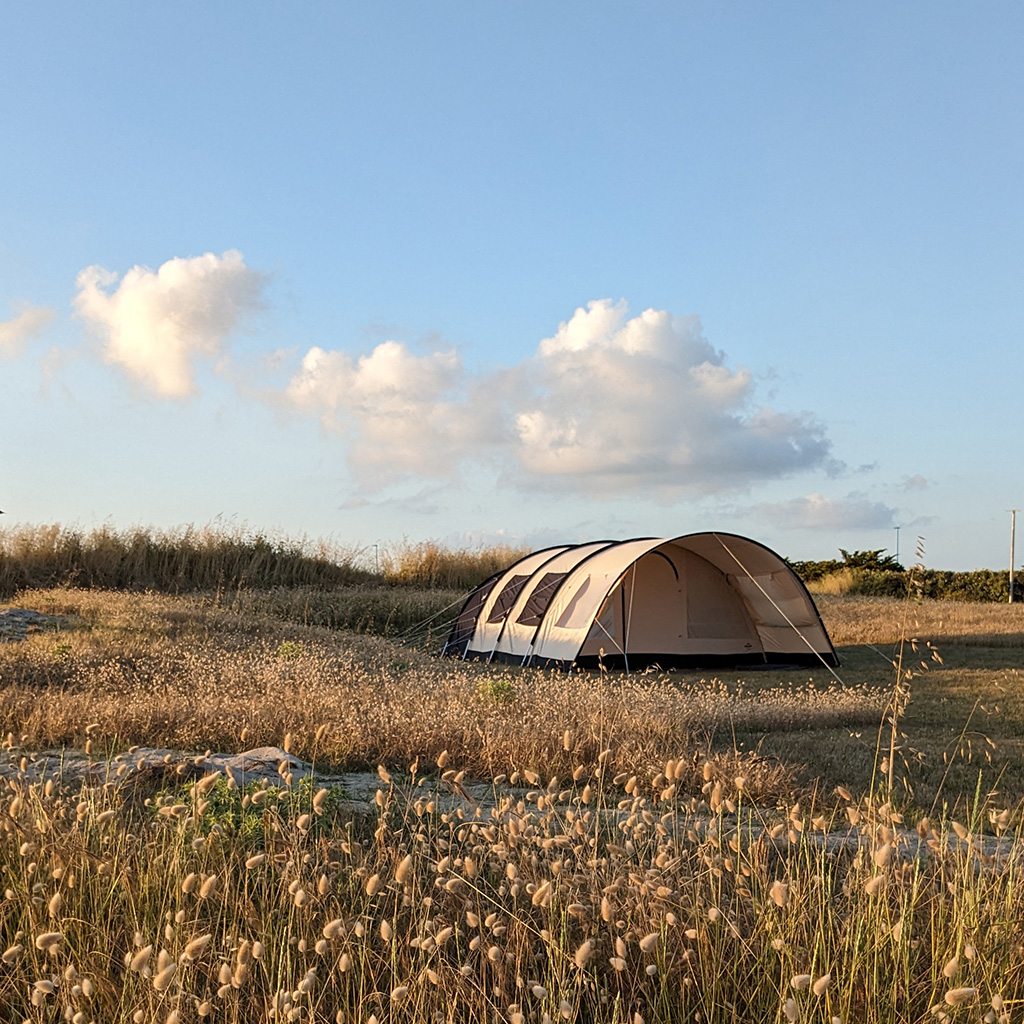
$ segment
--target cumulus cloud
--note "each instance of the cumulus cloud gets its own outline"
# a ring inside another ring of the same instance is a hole
[[[552,488],[583,489],[589,493],[618,494],[635,486],[672,496],[682,493],[715,493],[827,463],[831,445],[820,426],[806,416],[783,413],[754,404],[754,382],[747,368],[729,368],[724,355],[705,340],[698,317],[679,317],[651,309],[629,319],[626,304],[600,300],[581,308],[550,337],[541,342],[516,395],[514,457],[527,476]]]
[[[903,481],[903,489],[908,491],[921,490],[927,490],[929,487],[929,481],[921,474],[914,475],[905,477]]]
[[[833,499],[819,493],[811,494],[778,503],[761,503],[755,510],[762,513],[777,526],[788,529],[835,530],[892,528],[895,524],[896,509],[879,502],[873,502],[861,495],[851,494],[845,498]]]
[[[219,256],[210,252],[200,257],[170,259],[156,271],[140,266],[133,267],[119,281],[117,274],[99,266],[88,267],[78,275],[74,308],[101,339],[104,360],[118,366],[150,392],[162,397],[183,398],[197,392],[195,373],[198,360],[215,360],[224,355],[227,337],[259,306],[265,276],[246,266],[242,254],[232,250]]]
[[[370,355],[355,358],[344,352],[311,348],[285,392],[292,405],[320,417],[324,427],[350,437],[350,461],[366,486],[382,486],[404,475],[450,476],[465,459],[490,459],[521,484],[598,496],[642,492],[663,497],[722,492],[803,470],[830,466],[830,442],[812,417],[757,406],[753,376],[743,367],[733,368],[704,337],[698,317],[679,317],[651,309],[630,318],[626,305],[601,299],[579,309],[520,364],[477,375],[469,374],[454,351],[415,355],[397,341],[382,342]]]
[[[287,388],[286,397],[294,407],[317,415],[325,429],[350,437],[349,461],[366,485],[379,488],[405,475],[432,477],[451,475],[462,458],[485,443],[488,435],[486,424],[478,420],[479,406],[464,396],[465,374],[455,350],[416,356],[398,341],[384,341],[369,354],[355,358],[345,351],[326,351],[318,346],[309,350]]]
[[[41,333],[54,318],[54,311],[46,307],[25,305],[19,314],[10,320],[0,323],[0,357],[12,358],[21,354],[28,339]]]

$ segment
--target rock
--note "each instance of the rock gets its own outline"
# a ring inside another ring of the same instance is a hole
[[[212,754],[199,760],[199,764],[208,771],[217,770],[232,774],[240,784],[264,778],[280,778],[282,772],[286,771],[291,774],[294,780],[300,779],[312,773],[312,766],[291,754],[278,747],[269,746],[257,748],[233,755],[227,754]]]
[[[66,619],[60,616],[48,615],[34,610],[21,608],[0,609],[0,642],[22,640],[30,633],[40,632],[44,630],[55,630],[67,627],[68,623]]]

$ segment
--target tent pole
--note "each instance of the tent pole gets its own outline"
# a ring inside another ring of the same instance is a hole
[[[635,562],[629,567],[632,574],[630,581],[630,596],[629,611],[626,605],[626,580],[623,581],[623,662],[626,667],[626,675],[630,675],[630,621],[633,616],[633,593],[636,588],[637,578],[637,563]]]
[[[628,674],[628,657],[625,650],[627,641],[626,628],[626,611],[625,588],[624,584],[620,593],[620,616],[622,627],[623,639],[622,648],[624,659],[624,668]]]

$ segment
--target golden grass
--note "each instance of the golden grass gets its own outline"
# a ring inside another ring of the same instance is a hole
[[[961,822],[907,824],[882,800],[841,801],[834,811],[796,804],[769,822],[747,809],[744,777],[722,777],[709,764],[701,795],[680,801],[674,759],[645,786],[630,778],[610,797],[611,754],[547,782],[529,772],[530,792],[495,792],[493,804],[439,813],[431,773],[410,776],[400,786],[382,769],[377,815],[351,821],[332,812],[329,793],[260,786],[243,793],[212,776],[140,800],[127,763],[109,784],[72,792],[55,785],[11,780],[0,793],[0,867],[6,888],[0,910],[0,1002],[8,1019],[128,1022],[375,1021],[585,1022],[851,1021],[988,1020],[1009,1024],[1024,990],[1024,894],[1014,845],[981,845],[982,814]],[[854,819],[859,826],[846,853],[829,849],[824,837]]]
[[[528,548],[500,545],[486,547],[453,549],[432,541],[416,543],[408,542],[385,549],[381,556],[381,574],[385,581],[419,586],[469,589],[494,574],[505,569],[530,552]]]
[[[1024,603],[1008,604],[932,600],[906,601],[893,598],[818,594],[815,600],[835,646],[862,644],[895,644],[901,636],[927,638],[938,644],[967,644],[975,646],[1024,646]]]
[[[124,588],[155,588],[174,592],[280,586],[333,586],[366,580],[370,574],[360,566],[361,549],[237,528],[186,526],[164,532],[138,526],[121,531],[107,525],[90,530],[54,525],[0,527],[0,594],[9,596],[24,588],[60,585]]]
[[[35,633],[19,644],[0,645],[0,676],[4,681],[0,733],[12,732],[26,747],[83,746],[87,724],[113,749],[141,744],[200,750],[272,744],[290,730],[296,755],[309,756],[319,727],[328,727],[319,744],[320,757],[347,767],[404,764],[448,750],[472,773],[485,776],[531,764],[556,773],[612,745],[652,774],[667,756],[696,751],[702,736],[715,731],[865,725],[877,721],[887,697],[878,687],[783,681],[753,689],[699,676],[686,685],[670,674],[621,675],[506,669],[446,660],[375,637],[293,625],[248,608],[243,611],[204,598],[57,590],[22,594],[22,603],[69,619],[74,627],[59,634]],[[784,777],[772,761],[757,773],[777,787]],[[573,738],[568,750],[563,741],[566,728]]]
[[[341,813],[335,795],[299,785],[240,789],[211,776],[190,784],[173,774],[164,790],[123,756],[103,783],[75,787],[18,776],[0,784],[0,1020],[95,1022],[298,1021],[661,1024],[678,1021],[1012,1021],[1024,998],[1024,896],[1020,846],[994,837],[1021,820],[1012,783],[1012,733],[1024,719],[1014,682],[1022,631],[1019,609],[825,598],[821,611],[844,656],[842,687],[819,673],[760,672],[735,681],[684,674],[558,674],[443,661],[384,638],[302,624],[341,621],[324,595],[161,596],[57,589],[22,593],[19,604],[66,617],[68,628],[0,645],[0,720],[12,757],[49,745],[90,748],[97,761],[132,744],[232,751],[285,741],[302,758],[349,768],[383,766],[375,814]],[[876,729],[893,684],[888,658],[905,614],[912,633],[945,637],[944,661],[912,680],[899,746],[910,764],[921,737],[941,776],[930,821],[910,812],[922,793],[888,788],[875,754]],[[989,752],[963,708],[992,727],[1005,720],[1004,765],[966,758],[965,742]],[[434,790],[457,785],[496,775],[491,799],[448,811]],[[834,759],[844,750],[865,751],[866,767],[838,776]],[[854,822],[853,846],[835,848]]]
[[[0,595],[9,597],[23,589],[57,586],[150,589],[172,592],[217,591],[233,593],[243,589],[296,588],[331,589],[365,583],[467,590],[528,552],[524,549],[504,545],[452,548],[434,542],[398,543],[373,554],[367,548],[238,527],[188,525],[164,531],[138,525],[121,531],[108,525],[88,530],[56,524],[0,528]]]

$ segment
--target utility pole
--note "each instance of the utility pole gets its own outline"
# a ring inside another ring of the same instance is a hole
[[[1020,509],[1010,509],[1011,520],[1010,535],[1010,553],[1009,576],[1009,591],[1008,602],[1013,604],[1014,598],[1014,572],[1015,550],[1015,522],[1016,514]]]
[[[899,553],[900,531],[901,527],[897,525],[894,527],[896,534],[895,561],[899,564]]]

